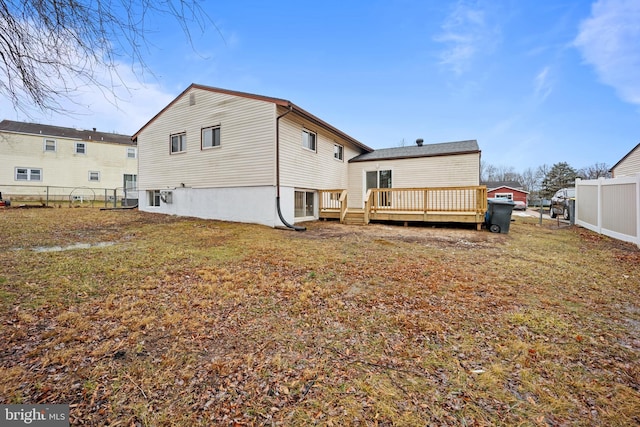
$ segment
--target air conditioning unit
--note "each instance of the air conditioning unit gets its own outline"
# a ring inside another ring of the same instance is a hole
[[[172,204],[173,192],[171,191],[162,190],[161,192],[160,190],[160,197],[162,201],[166,204]]]

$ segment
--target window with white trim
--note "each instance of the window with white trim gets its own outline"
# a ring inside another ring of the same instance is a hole
[[[44,152],[56,152],[56,140],[54,139],[45,138],[44,141]]]
[[[127,158],[135,159],[137,156],[137,152],[136,148],[130,147],[128,147],[127,150]]]
[[[494,197],[497,198],[505,199],[509,200],[513,200],[513,193],[495,193]]]
[[[202,128],[201,139],[201,143],[203,149],[207,148],[220,147],[220,125],[206,128]]]
[[[316,143],[317,135],[314,133],[305,129],[303,129],[302,134],[302,146],[305,148],[315,152],[316,150]]]
[[[342,145],[336,144],[334,144],[334,159],[342,161],[343,159],[344,153],[344,149]]]
[[[160,191],[158,190],[150,190],[152,191],[147,191],[149,206],[155,207],[159,207],[160,205],[161,198]]]
[[[94,182],[99,182],[100,180],[100,172],[98,171],[89,171],[89,181]]]
[[[34,168],[26,168],[17,167],[15,170],[15,180],[20,181],[42,181],[42,169]]]
[[[76,142],[75,145],[75,154],[86,154],[86,144],[82,142]]]
[[[187,132],[183,133],[171,135],[171,146],[170,151],[172,154],[175,153],[186,152],[186,133]]]

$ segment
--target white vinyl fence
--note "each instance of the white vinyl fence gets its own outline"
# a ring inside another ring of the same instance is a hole
[[[640,174],[633,176],[608,179],[602,178],[595,180],[576,180],[576,192],[575,223],[590,230],[621,240],[634,243],[640,247]]]

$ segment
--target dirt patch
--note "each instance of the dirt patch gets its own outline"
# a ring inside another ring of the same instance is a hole
[[[337,222],[327,221],[325,222],[306,223],[307,231],[298,233],[296,237],[304,239],[351,239],[363,241],[394,242],[417,243],[432,247],[458,247],[465,248],[487,247],[502,243],[508,238],[506,234],[491,233],[484,229],[480,231],[468,227],[464,228],[459,225],[422,225],[404,226],[400,224],[392,224],[372,223],[362,226],[341,224]]]

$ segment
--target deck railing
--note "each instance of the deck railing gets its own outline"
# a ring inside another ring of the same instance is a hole
[[[485,186],[472,186],[468,187],[448,187],[426,188],[393,188],[389,189],[383,188],[370,189],[367,194],[367,210],[372,213],[383,212],[416,212],[427,213],[432,212],[455,213],[474,213],[483,214],[487,208],[487,191]]]
[[[408,188],[378,188],[368,190],[364,203],[364,210],[352,209],[351,211],[359,211],[365,224],[374,219],[381,220],[414,221],[471,222],[480,225],[484,219],[484,215],[487,209],[487,190],[485,186],[470,186],[466,187]],[[347,214],[347,190],[338,189],[336,190],[319,190],[320,217],[338,219],[343,223]]]
[[[319,190],[319,208],[321,215],[332,216],[331,214],[337,215],[341,222],[344,222],[347,210],[347,191],[342,189],[337,189],[333,190]]]

